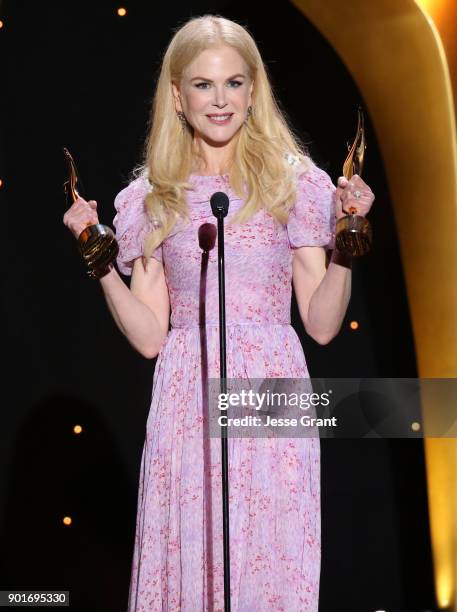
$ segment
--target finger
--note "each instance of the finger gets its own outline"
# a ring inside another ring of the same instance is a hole
[[[78,210],[73,216],[75,223],[84,228],[89,225],[98,224],[98,217],[96,211],[91,208],[87,205],[85,207]]]
[[[374,200],[374,194],[369,191],[362,191],[359,189],[354,189],[349,192],[346,201],[358,207],[361,206],[362,208],[367,206],[370,207]]]
[[[351,184],[359,189],[370,190],[368,186],[359,175],[355,174],[351,177]]]
[[[86,228],[97,224],[98,221],[95,219],[86,217],[86,218],[79,223],[80,231],[82,231]]]
[[[93,225],[98,223],[98,218],[95,212],[91,212],[90,214],[86,216],[87,221],[86,222],[87,225]]]
[[[344,213],[348,215],[351,214],[358,214],[358,208],[354,203],[353,201],[350,201],[343,203],[342,209]]]
[[[338,186],[335,192],[335,213],[337,218],[343,216],[342,209],[342,204],[341,195],[343,191],[343,189],[339,187]]]
[[[352,196],[352,192],[350,190],[348,185],[342,192],[341,196],[342,208],[343,213],[347,215],[350,214],[356,214],[358,209],[357,207],[358,201]]]
[[[337,185],[340,187],[344,188],[348,184],[348,180],[343,176],[341,176],[338,178]]]
[[[97,202],[93,200],[89,200],[91,201],[88,201],[89,206],[90,205],[92,209],[96,209],[97,207]]]
[[[355,199],[350,199],[345,203],[344,208],[350,213],[354,211],[353,213],[361,216],[366,216],[369,211],[371,207],[372,201],[366,198],[362,198],[357,200]]]
[[[359,175],[354,175],[351,179],[349,184],[349,188],[353,191],[359,191],[362,196],[372,197],[374,200],[374,195],[370,187],[363,181]]]
[[[82,211],[87,210],[92,210],[88,207],[88,203],[84,200],[78,198],[72,205],[69,210],[70,213],[76,214],[80,214]]]

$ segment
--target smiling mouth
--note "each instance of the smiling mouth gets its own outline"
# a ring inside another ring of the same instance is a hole
[[[227,113],[225,114],[221,114],[207,115],[210,121],[214,122],[212,123],[223,124],[228,123],[233,115],[233,113]]]

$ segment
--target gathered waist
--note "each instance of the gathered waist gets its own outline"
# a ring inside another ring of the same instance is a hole
[[[264,322],[242,321],[238,321],[234,322],[232,321],[230,322],[226,322],[226,327],[240,327],[244,326],[259,327],[284,327],[291,326],[291,322]],[[219,327],[219,322],[206,322],[206,324],[204,325],[197,323],[191,323],[183,325],[172,325],[170,330],[179,329],[202,329],[212,327]]]

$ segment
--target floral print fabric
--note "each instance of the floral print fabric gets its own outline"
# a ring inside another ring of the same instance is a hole
[[[209,254],[206,283],[201,284],[202,254],[198,241],[198,228],[204,223],[216,223],[208,200],[215,191],[225,191],[231,203],[225,222],[225,259],[227,342],[227,374],[229,378],[308,378],[308,371],[300,340],[290,324],[293,249],[303,246],[333,247],[335,223],[334,187],[328,175],[313,164],[310,170],[297,174],[297,200],[286,225],[278,224],[263,208],[242,226],[230,225],[230,218],[244,203],[231,191],[227,176],[189,176],[196,190],[186,192],[191,223],[172,232],[152,256],[163,263],[170,299],[172,325],[157,358],[141,465],[136,530],[129,599],[129,612],[176,611],[220,611],[224,610],[220,438],[206,436],[208,421],[205,380],[219,376],[219,350],[217,244]],[[233,438],[228,438],[229,472],[231,604],[232,612],[317,612],[318,606],[320,563],[320,447],[318,438]],[[143,240],[152,227],[143,205],[148,186],[143,176],[138,178],[116,196],[114,223],[120,250],[117,262],[121,273],[130,274],[134,260],[142,255]],[[205,325],[200,324],[204,305]]]

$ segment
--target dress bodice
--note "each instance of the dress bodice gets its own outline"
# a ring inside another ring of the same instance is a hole
[[[216,325],[218,321],[218,280],[217,243],[209,255],[206,275],[202,274],[202,252],[198,239],[198,228],[205,223],[217,223],[211,211],[210,198],[214,192],[223,191],[228,195],[230,203],[228,215],[224,221],[226,317],[227,324],[290,324],[290,314],[293,249],[303,246],[333,247],[335,219],[334,187],[328,175],[316,166],[312,164],[309,170],[297,176],[297,199],[286,224],[280,224],[263,208],[243,224],[234,224],[230,221],[245,202],[231,190],[227,176],[190,176],[189,180],[196,188],[187,192],[190,222],[177,231],[172,231],[152,255],[163,263],[169,292],[171,311],[171,326],[178,328],[202,325],[203,308],[205,325]],[[115,205],[117,213],[113,221],[120,249],[117,261],[120,271],[125,274],[131,274],[134,259],[143,254],[143,242],[152,227],[143,205],[148,186],[147,179],[139,176],[116,196]]]

